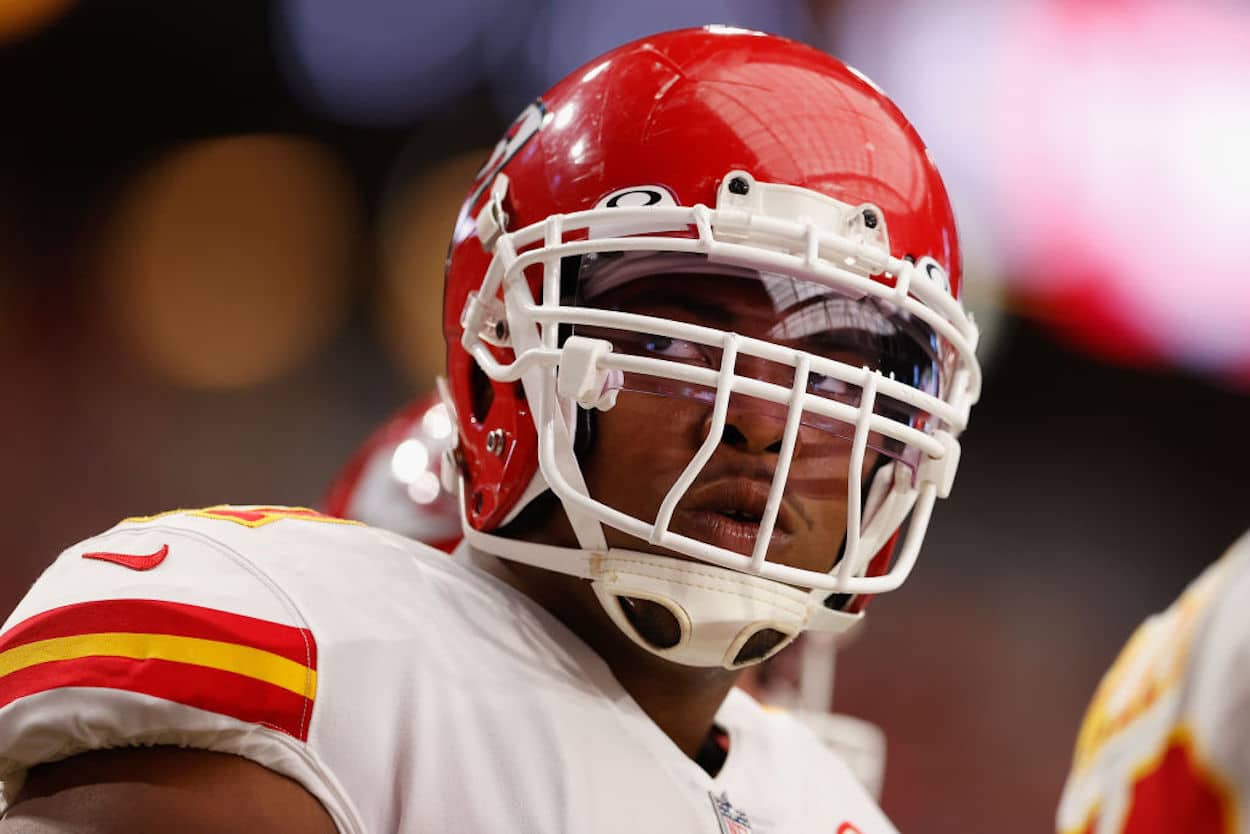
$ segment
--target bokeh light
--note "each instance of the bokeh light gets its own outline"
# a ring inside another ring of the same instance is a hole
[[[1250,99],[1244,81],[1250,73],[1250,10],[1239,4],[1143,3],[1022,7],[1008,30],[996,100],[1007,117],[995,124],[999,147],[998,200],[1003,211],[1004,237],[1027,262],[1020,287],[1053,325],[1088,348],[1127,362],[1158,358],[1205,371],[1221,372],[1250,359],[1250,284],[1244,278],[1244,264],[1250,261],[1250,200],[1250,158],[1244,150],[1250,138]]]
[[[438,14],[432,14],[424,4],[376,0],[343,3],[336,0],[286,0],[278,5],[279,50],[283,53],[285,75],[298,96],[317,110],[342,121],[360,124],[402,124],[471,90],[482,78],[483,63],[477,45],[479,35],[505,4],[500,0],[466,0],[441,6]]]
[[[801,39],[812,30],[811,0],[687,0],[678,4],[664,0],[638,0],[627,4],[609,0],[472,0],[440,6],[436,13],[425,5],[389,0],[367,0],[349,4],[328,0],[281,0],[275,7],[276,43],[285,78],[297,97],[313,109],[347,123],[369,125],[402,124],[429,113],[483,84],[490,85],[502,112],[512,114],[574,67],[625,41],[659,31],[716,22],[751,27]]]
[[[1223,2],[1081,2],[962,0],[946,4],[901,0],[886,7],[849,4],[840,19],[837,52],[881,83],[910,116],[935,152],[959,209],[964,240],[986,234],[999,248],[1015,309],[1047,323],[1056,333],[1093,354],[1133,365],[1173,364],[1235,381],[1250,363],[1250,284],[1242,278],[1243,266],[1250,257],[1249,157],[1242,150],[1250,136],[1250,100],[1243,81],[1250,72],[1250,6]]]
[[[441,403],[431,407],[422,418],[422,429],[437,440],[445,441],[451,437],[453,431],[453,427],[450,414],[447,407]]]
[[[102,268],[108,301],[125,341],[150,365],[176,382],[195,387],[224,388],[254,385],[270,380],[307,360],[332,335],[347,309],[359,227],[356,200],[341,166],[319,146],[306,140],[272,134],[209,140],[181,149],[143,174],[122,199],[105,239]]]
[[[430,460],[429,450],[421,440],[414,438],[410,438],[401,442],[395,449],[391,457],[391,469],[393,477],[404,484],[410,484],[417,480],[418,476],[427,470]]]
[[[381,254],[382,290],[379,294],[379,314],[386,343],[413,379],[423,386],[429,386],[435,375],[442,373],[445,355],[442,331],[442,284],[447,247],[460,205],[475,174],[488,153],[482,149],[458,155],[437,163],[399,187],[384,212],[380,236]]]
[[[411,483],[407,484],[407,494],[417,504],[423,506],[433,504],[442,496],[442,489],[440,479],[434,472],[427,470],[418,474]]]
[[[721,24],[760,30],[803,40],[813,28],[809,3],[804,0],[682,0],[635,0],[626,4],[615,0],[552,0],[538,5],[532,16],[530,37],[525,40],[524,54],[514,59],[518,66],[493,66],[498,99],[503,112],[514,113],[535,96],[535,92],[548,88],[575,67],[627,41],[661,31],[711,24]],[[503,41],[505,32],[495,32],[488,36]],[[506,52],[498,48],[488,51],[488,55]]]
[[[32,35],[56,20],[74,4],[73,0],[0,0],[0,46]]]

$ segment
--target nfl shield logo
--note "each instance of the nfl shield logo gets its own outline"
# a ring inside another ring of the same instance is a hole
[[[749,820],[745,813],[734,808],[729,801],[725,792],[719,797],[709,792],[709,796],[716,812],[722,834],[753,834]]]

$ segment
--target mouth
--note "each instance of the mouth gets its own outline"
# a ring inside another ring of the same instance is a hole
[[[747,477],[727,477],[693,488],[674,517],[674,530],[733,552],[750,555],[760,535],[760,524],[765,514],[770,483]],[[769,550],[787,546],[794,538],[794,514],[783,498],[769,543]]]

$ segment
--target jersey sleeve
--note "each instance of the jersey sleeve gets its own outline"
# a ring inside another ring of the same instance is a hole
[[[122,747],[168,745],[239,755],[297,781],[322,802],[342,832],[359,831],[358,818],[334,776],[307,743],[318,694],[318,642],[292,598],[239,549],[203,531],[184,513],[162,517],[127,522],[64,551],[32,588],[0,631],[0,774],[5,804],[13,800],[29,768],[90,751]]]
[[[1244,603],[1250,593],[1250,534],[1194,582],[1168,610],[1147,620],[1134,634],[1100,684],[1082,724],[1073,765],[1058,810],[1057,830],[1063,834],[1151,834],[1162,831],[1183,831],[1189,834],[1250,834],[1250,666],[1250,611]]]

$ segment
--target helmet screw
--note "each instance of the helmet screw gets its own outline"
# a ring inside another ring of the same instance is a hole
[[[750,188],[750,184],[745,178],[738,176],[731,179],[728,184],[728,190],[732,193],[738,195],[745,195],[749,193]]]
[[[878,224],[878,218],[875,212],[868,210],[864,210],[863,217],[864,225],[869,229],[875,229]]]
[[[489,453],[502,457],[506,444],[506,434],[503,429],[496,428],[489,431],[486,437],[486,448]]]
[[[494,332],[496,339],[502,341],[506,339],[508,334],[508,330],[506,322],[503,320],[498,320],[494,326]]]

